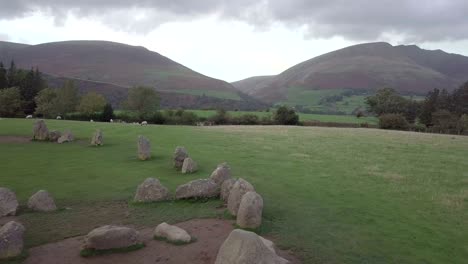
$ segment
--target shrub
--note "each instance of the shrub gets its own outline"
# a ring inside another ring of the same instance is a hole
[[[274,119],[277,124],[284,125],[297,125],[299,121],[299,117],[295,111],[295,110],[286,106],[280,106],[275,113],[274,118]]]
[[[409,125],[408,122],[405,117],[401,114],[384,114],[379,117],[379,128],[384,129],[389,129],[404,130],[408,129]]]

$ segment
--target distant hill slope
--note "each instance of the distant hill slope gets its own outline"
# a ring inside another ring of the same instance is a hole
[[[442,88],[453,89],[468,80],[468,57],[454,54],[449,54],[439,50],[435,51],[424,50],[416,46],[394,46],[381,42],[356,45],[319,56],[294,66],[275,76],[250,78],[232,83],[236,88],[259,99],[269,102],[275,102],[288,101],[289,98],[298,97],[297,92],[334,89],[339,90],[345,89],[364,90],[372,91],[384,87],[392,87],[404,94],[413,95],[422,95],[435,88]]]
[[[199,93],[215,91],[236,94],[236,90],[230,83],[205,76],[146,48],[105,41],[66,41],[33,45],[27,45],[5,42],[0,42],[0,61],[9,62],[12,58],[20,68],[40,67],[40,71],[62,77],[68,77],[110,83],[122,86],[144,85],[153,87],[161,91],[195,91]]]

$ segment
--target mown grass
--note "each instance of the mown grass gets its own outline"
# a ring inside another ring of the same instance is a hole
[[[0,143],[0,185],[13,189],[23,205],[31,194],[40,189],[47,189],[56,197],[58,206],[66,209],[51,213],[20,212],[19,219],[27,226],[26,241],[27,247],[89,232],[94,227],[105,224],[128,224],[154,227],[163,221],[173,223],[196,217],[223,217],[219,201],[211,200],[200,202],[184,201],[144,204],[130,203],[137,185],[148,177],[156,177],[173,192],[178,185],[193,179],[207,177],[217,164],[226,161],[231,165],[234,176],[244,178],[252,183],[263,197],[265,202],[263,222],[259,232],[273,237],[280,247],[293,249],[307,263],[466,263],[468,255],[468,137],[363,129],[342,129],[314,127],[248,126],[204,127],[168,126],[138,126],[118,124],[46,120],[50,129],[71,129],[78,138],[77,142],[62,145],[49,143]],[[191,155],[199,164],[200,171],[192,175],[182,175],[171,167],[172,152],[178,144],[187,147]],[[0,124],[0,135],[31,135],[33,120],[1,119]],[[141,134],[151,139],[154,156],[150,161],[143,162],[136,160],[136,137]],[[98,148],[89,147],[89,139],[96,128],[103,129],[105,146]]]

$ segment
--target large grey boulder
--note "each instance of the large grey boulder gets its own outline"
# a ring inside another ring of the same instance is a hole
[[[40,119],[35,122],[33,128],[33,140],[45,141],[48,140],[49,135],[49,131],[46,125],[44,120]]]
[[[14,221],[10,221],[4,225],[0,229],[0,259],[6,259],[16,257],[22,253],[24,244],[23,237],[25,230],[23,225]]]
[[[218,196],[220,193],[220,189],[218,185],[214,181],[210,179],[197,179],[199,180],[194,180],[182,185],[178,186],[176,190],[176,199],[200,198],[209,198]]]
[[[58,140],[61,136],[62,135],[60,131],[54,130],[49,132],[49,136],[48,137],[49,141],[53,142],[57,142]]]
[[[99,129],[97,129],[94,133],[91,140],[91,145],[96,146],[102,146],[103,144],[103,135],[101,130]]]
[[[231,178],[224,181],[221,186],[221,190],[220,197],[223,201],[227,202],[228,198],[232,188],[236,182],[237,180],[233,178]]]
[[[62,143],[71,142],[74,140],[74,136],[70,130],[67,130],[58,138],[57,143],[62,144]]]
[[[169,196],[169,192],[167,188],[162,185],[158,179],[152,178],[146,178],[137,188],[137,190],[134,199],[134,201],[139,202],[151,202],[167,200]]]
[[[16,196],[14,192],[6,188],[0,187],[0,217],[11,215],[15,215],[19,205]]]
[[[236,224],[241,228],[249,228],[253,229],[257,228],[261,225],[262,221],[263,203],[263,199],[258,193],[254,192],[248,192],[243,195],[237,214]]]
[[[183,229],[176,226],[170,225],[166,223],[161,223],[155,228],[154,235],[157,238],[162,238],[166,239],[171,242],[175,242],[188,243],[191,241],[191,236]]]
[[[230,168],[226,162],[223,163],[218,165],[217,167],[212,173],[210,177],[213,180],[219,185],[221,186],[225,180],[230,179],[231,177],[231,172]]]
[[[184,174],[187,174],[196,172],[198,170],[198,166],[197,163],[191,158],[189,157],[184,159],[181,172]]]
[[[137,148],[138,146],[138,158],[141,160],[147,160],[151,158],[151,147],[150,142],[147,138],[143,136],[139,136],[138,139]]]
[[[184,160],[189,157],[189,155],[187,151],[184,147],[178,146],[175,150],[173,156],[173,164],[175,168],[181,169],[183,165]]]
[[[248,182],[240,177],[233,186],[229,194],[228,199],[227,207],[229,212],[234,216],[236,216],[240,205],[241,200],[244,194],[245,194],[250,191],[255,191],[254,187]]]
[[[219,249],[215,264],[283,264],[290,263],[285,259],[279,257],[274,250],[272,242],[265,239],[252,232],[244,231],[245,230],[235,229],[230,234]]]
[[[47,212],[54,211],[57,209],[55,202],[51,195],[46,191],[44,190],[40,190],[29,198],[28,203],[28,208],[29,208],[35,211]]]
[[[140,243],[138,236],[138,232],[133,228],[114,226],[110,225],[106,225],[93,230],[85,236],[85,241],[84,248],[89,249],[103,250],[107,249],[111,249],[126,248]]]

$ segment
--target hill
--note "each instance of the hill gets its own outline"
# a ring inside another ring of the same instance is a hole
[[[259,99],[272,103],[283,102],[310,105],[310,101],[316,100],[318,95],[320,100],[328,96],[337,96],[344,92],[354,91],[353,95],[371,92],[383,87],[391,87],[406,95],[423,95],[434,88],[442,88],[453,89],[460,85],[468,79],[468,57],[444,52],[440,50],[432,51],[422,49],[416,46],[393,46],[387,43],[378,42],[356,45],[322,55],[298,64],[275,76],[250,78],[232,83],[236,88]]]
[[[107,83],[123,87],[129,87],[137,85],[149,86],[161,91],[195,95],[204,95],[217,98],[226,99],[241,100],[236,89],[230,84],[224,81],[211,78],[196,72],[156,52],[151,51],[146,48],[105,41],[65,41],[35,45],[28,45],[6,42],[0,42],[0,61],[8,62],[13,59],[19,68],[39,67],[42,72],[60,77]]]

